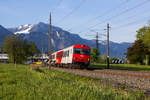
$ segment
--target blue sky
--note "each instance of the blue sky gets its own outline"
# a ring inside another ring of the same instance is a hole
[[[73,33],[79,34],[80,36],[85,38],[88,39],[93,39],[96,33],[90,30],[94,30],[102,34],[106,34],[105,27],[106,29],[106,24],[109,23],[111,27],[110,32],[110,39],[111,41],[120,42],[133,42],[136,38],[136,30],[145,25],[147,25],[150,19],[150,0],[0,0],[0,24],[7,28],[10,27],[15,27],[24,24],[35,24],[39,22],[42,22],[49,23],[49,13],[52,12],[52,25],[60,27]],[[101,35],[100,40],[104,40],[107,38]]]

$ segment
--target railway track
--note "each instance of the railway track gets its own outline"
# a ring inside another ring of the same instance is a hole
[[[70,73],[73,74],[84,76],[100,79],[100,83],[103,84],[111,85],[112,86],[116,88],[116,87],[119,88],[123,86],[124,87],[127,89],[136,90],[140,90],[144,91],[146,96],[150,96],[150,72],[131,71],[123,70],[117,70],[107,69],[95,70],[91,70],[83,69],[85,70],[77,69],[69,69],[65,68],[51,67],[51,69],[56,70],[57,70]]]

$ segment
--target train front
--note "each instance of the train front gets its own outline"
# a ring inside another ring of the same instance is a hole
[[[80,44],[76,45],[74,45],[73,48],[73,57],[72,58],[73,64],[84,65],[82,66],[88,67],[88,66],[90,63],[90,47],[86,45]]]

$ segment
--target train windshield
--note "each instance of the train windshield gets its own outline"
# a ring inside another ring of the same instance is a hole
[[[74,48],[74,54],[79,54],[90,55],[90,50],[88,49],[86,49]]]

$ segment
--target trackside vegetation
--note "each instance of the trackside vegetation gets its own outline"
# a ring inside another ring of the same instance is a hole
[[[3,46],[3,50],[8,54],[9,58],[9,62],[13,63],[17,63],[22,64],[29,59],[28,58],[28,57],[32,57],[34,54],[38,54],[39,52],[38,48],[37,47],[34,42],[30,41],[31,42],[26,42],[28,41],[24,40],[18,36],[16,35],[9,35],[9,37],[8,35],[4,41]]]
[[[110,64],[110,69],[118,70],[122,70],[135,71],[143,71],[150,72],[150,65],[146,65],[134,64]],[[88,68],[91,69],[105,69],[106,68],[106,64],[93,64]]]
[[[52,70],[40,67],[41,68],[32,68],[26,65],[19,65],[15,68],[14,69],[13,64],[0,64],[0,99],[3,100],[145,100],[144,93],[140,91],[127,91],[120,89],[114,89],[110,86],[105,86],[101,85],[99,79],[93,79],[91,78],[74,75],[67,73]]]

